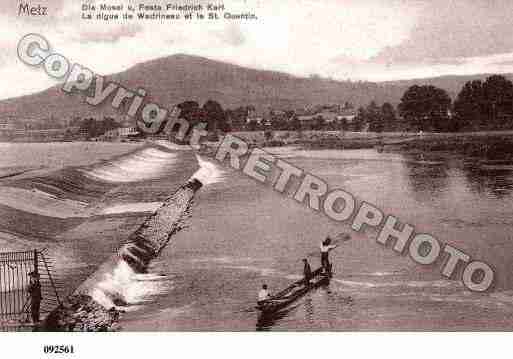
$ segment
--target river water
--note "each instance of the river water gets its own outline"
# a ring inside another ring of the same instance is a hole
[[[124,286],[128,304],[121,323],[123,330],[477,330],[510,329],[513,325],[513,280],[511,267],[513,216],[513,171],[509,164],[449,153],[379,153],[374,150],[307,150],[281,148],[269,150],[292,164],[326,180],[331,188],[339,187],[414,226],[417,232],[428,233],[493,266],[496,274],[496,284],[493,291],[483,294],[468,292],[457,278],[445,279],[440,274],[441,265],[422,266],[376,242],[374,232],[355,233],[345,224],[336,223],[236,171],[217,165],[215,178],[196,195],[189,228],[177,234],[150,268],[150,273],[137,275],[121,269],[100,281],[102,286]],[[49,247],[59,273],[71,290],[108,258],[154,207],[195,172],[199,164],[191,152],[144,148],[120,157],[90,165],[48,174],[45,180],[29,178],[3,180],[0,188],[1,210],[0,229],[3,247],[9,249],[38,245]],[[329,285],[312,291],[274,318],[261,318],[254,308],[257,291],[265,281],[273,292],[300,278],[302,267],[301,259],[307,257],[315,268],[320,260],[316,253],[321,238],[341,232],[351,233],[352,239],[333,251],[331,257],[335,274]],[[26,190],[23,205],[13,204],[13,188]],[[46,193],[53,188],[54,199],[33,191],[34,187]],[[77,180],[88,192],[76,191]],[[50,182],[47,178],[58,178],[72,182]]]

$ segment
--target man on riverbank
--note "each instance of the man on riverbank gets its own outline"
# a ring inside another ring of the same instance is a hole
[[[41,286],[39,278],[40,278],[38,273],[33,271],[28,274],[30,279],[28,289],[28,293],[30,301],[31,314],[32,322],[35,324],[39,323],[40,319],[40,304],[42,299]]]

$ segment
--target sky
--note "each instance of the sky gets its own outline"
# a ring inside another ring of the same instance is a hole
[[[274,0],[257,1],[224,0],[225,11],[232,13],[255,13],[258,20],[240,20],[159,22],[146,20],[105,22],[100,20],[81,20],[82,3],[139,5],[143,0],[84,1],[68,0],[40,0],[36,3],[48,7],[48,16],[18,16],[19,1],[1,1],[0,6],[0,75],[3,80],[0,89],[0,99],[24,95],[39,91],[57,83],[40,68],[30,68],[17,58],[16,49],[19,41],[26,33],[39,33],[49,40],[53,51],[63,55],[72,62],[86,66],[101,75],[123,71],[138,63],[179,53],[202,56],[253,68],[282,71],[300,76],[318,75],[340,80],[357,80],[380,81],[432,77],[453,74],[500,73],[513,72],[513,1],[507,0]],[[203,0],[152,0],[146,4],[208,4]],[[214,5],[223,2],[213,0]]]

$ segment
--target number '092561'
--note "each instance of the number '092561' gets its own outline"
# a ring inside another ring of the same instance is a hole
[[[72,354],[74,353],[74,349],[73,345],[44,345],[43,350],[45,354]]]

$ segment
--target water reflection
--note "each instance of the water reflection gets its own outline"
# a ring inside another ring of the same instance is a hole
[[[309,327],[313,327],[315,324],[315,319],[314,306],[310,297],[309,297],[305,299],[305,319],[308,324]]]
[[[469,189],[474,193],[486,196],[492,196],[496,198],[503,198],[511,195],[513,187],[513,149],[510,137],[495,137],[487,138],[485,143],[480,144],[468,145],[473,151],[465,151],[466,157],[463,169],[464,175],[468,183]]]
[[[441,158],[430,155],[429,157],[421,153],[405,153],[403,156],[405,160],[404,165],[406,172],[408,183],[416,199],[420,202],[429,201],[447,191],[450,184],[449,177],[449,162]]]
[[[489,165],[488,162],[482,161],[473,164],[467,164],[463,167],[463,171],[468,184],[469,189],[475,194],[491,196],[498,198],[503,198],[511,195],[513,188],[513,170],[506,167],[501,168],[500,165]]]
[[[451,189],[451,177],[463,177],[466,187],[473,193],[486,197],[503,198],[511,196],[513,189],[513,160],[504,158],[510,154],[484,152],[481,157],[464,158],[455,153],[439,155],[435,152],[426,154],[420,153],[403,153],[405,174],[410,188],[416,200],[420,202],[426,202],[438,198]]]
[[[293,310],[298,307],[298,303],[296,305],[289,307],[273,312],[263,312],[259,313],[256,326],[256,331],[268,331],[277,324],[277,322],[286,317]]]

